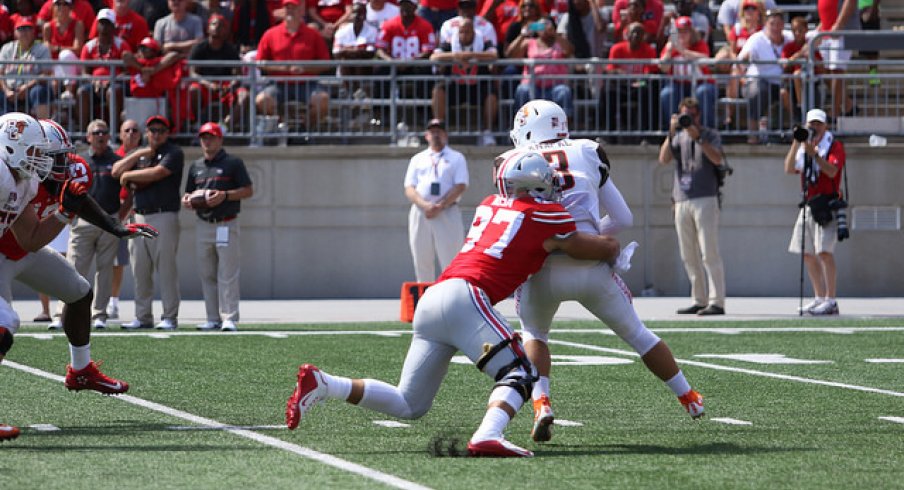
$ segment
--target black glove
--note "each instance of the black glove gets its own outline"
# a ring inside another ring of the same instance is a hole
[[[87,193],[88,189],[84,183],[67,180],[62,186],[59,197],[59,213],[70,218],[80,213],[88,197]]]
[[[150,238],[152,239],[158,237],[159,233],[152,225],[144,224],[130,223],[123,226],[118,226],[115,235],[121,238],[126,238],[128,239],[140,237]]]

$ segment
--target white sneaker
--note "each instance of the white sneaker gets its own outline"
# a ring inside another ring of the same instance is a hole
[[[836,300],[826,300],[819,305],[815,307],[810,310],[810,314],[815,316],[834,315],[839,315],[839,309]]]
[[[60,317],[54,317],[53,321],[48,325],[48,330],[52,330],[53,331],[58,330],[62,330],[63,328],[62,322]]]
[[[222,326],[218,322],[212,321],[205,321],[207,322],[197,325],[197,330],[206,331],[218,330]]]
[[[160,330],[174,330],[177,328],[177,324],[174,320],[163,318],[155,327],[155,329]]]
[[[105,320],[99,317],[94,319],[93,326],[96,329],[106,329],[107,325]]]
[[[225,320],[222,324],[222,328],[221,326],[222,331],[237,331],[237,326],[233,321],[229,320]]]
[[[150,329],[154,327],[151,323],[144,324],[146,323],[142,323],[137,319],[135,319],[130,322],[123,323],[119,326],[123,329],[131,330],[142,329]]]
[[[108,304],[108,306],[106,310],[108,320],[109,319],[117,319],[119,318],[118,311],[118,305]]]
[[[479,145],[482,146],[496,146],[496,141],[491,131],[485,129],[480,136]]]
[[[823,301],[815,297],[813,300],[806,304],[798,308],[798,313],[810,313],[812,309],[818,307]]]

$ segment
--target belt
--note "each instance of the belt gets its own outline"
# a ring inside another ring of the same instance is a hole
[[[178,210],[174,210],[166,208],[151,208],[149,209],[136,209],[134,210],[136,214],[147,215],[155,214],[163,212],[178,212]]]
[[[207,222],[210,223],[224,223],[232,221],[236,219],[238,215],[230,215],[232,216],[228,216],[220,218],[219,217],[215,218],[201,218],[202,220]]]

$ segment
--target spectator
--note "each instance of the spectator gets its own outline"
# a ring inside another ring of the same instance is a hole
[[[14,36],[15,26],[21,20],[30,20],[36,27],[38,24],[38,9],[35,4],[35,0],[15,0],[15,11],[10,16],[10,21],[12,22],[13,34]],[[41,30],[35,34],[41,36],[42,34]]]
[[[272,82],[261,92],[257,95],[255,103],[259,114],[270,116],[277,115],[277,105],[292,101],[296,101],[309,104],[308,119],[314,127],[327,115],[329,100],[329,96],[316,81],[316,76],[329,70],[328,66],[293,65],[262,66],[261,70],[265,75],[277,77],[290,77],[294,80],[280,80]],[[330,60],[328,49],[322,37],[314,30],[304,24],[304,0],[282,0],[286,14],[285,21],[269,29],[261,39],[256,56],[257,61],[291,61]]]
[[[539,0],[522,0],[519,6],[519,13],[517,18],[509,24],[504,37],[504,45],[500,47],[500,57],[504,56],[508,48],[522,32],[526,28],[532,23],[541,21],[543,17]],[[517,73],[512,70],[512,74]]]
[[[386,0],[369,0],[367,4],[367,14],[366,18],[367,22],[378,30],[378,31],[382,29],[382,25],[386,21],[400,15],[400,8],[395,4]]]
[[[154,27],[157,21],[170,13],[167,0],[129,0],[129,7],[143,18],[146,22],[149,28]]]
[[[880,0],[859,0],[858,4],[861,27],[863,31],[877,31],[881,29],[879,6]],[[862,58],[875,61],[880,57],[878,51],[865,51],[861,50],[860,54]],[[876,75],[878,72],[878,67],[875,63],[869,66],[869,75]],[[874,77],[868,82],[872,85],[878,85],[881,83],[880,79]]]
[[[179,121],[180,115],[188,113],[187,100],[187,94],[176,93],[183,74],[184,64],[183,57],[180,53],[172,51],[162,56],[162,50],[159,43],[153,38],[148,37],[143,40],[138,47],[138,55],[128,52],[123,54],[124,63],[131,75],[129,86],[129,96],[139,98],[156,98],[167,97],[171,113],[176,115]]]
[[[112,171],[113,177],[119,179],[121,185],[131,188],[134,194],[135,221],[140,224],[148,224],[159,230],[159,239],[136,238],[130,244],[132,272],[135,283],[135,320],[121,325],[125,329],[151,328],[153,324],[152,304],[154,292],[154,271],[158,273],[163,309],[161,320],[155,327],[161,330],[177,329],[180,298],[178,275],[176,264],[178,255],[180,194],[179,189],[183,172],[184,156],[181,148],[168,140],[172,126],[167,118],[156,114],[146,121],[147,146],[133,152],[115,163]]]
[[[271,13],[267,6],[267,0],[237,0],[233,5],[232,30],[234,40],[243,55],[256,50],[260,40],[264,33],[274,24]]]
[[[491,23],[482,17],[477,15],[477,4],[476,0],[459,0],[458,5],[458,11],[459,15],[444,22],[439,31],[439,44],[448,43],[452,43],[454,38],[458,35],[458,31],[462,23],[466,20],[471,20],[473,26],[473,30],[479,34],[485,43],[489,42],[494,46],[498,46],[498,40],[495,29]]]
[[[128,245],[128,241],[124,239],[119,239],[113,267],[111,291],[111,295],[107,310],[107,319],[119,319],[119,299],[125,266],[130,265]],[[115,152],[116,156],[121,159],[139,147],[141,143],[141,134],[137,120],[127,119],[120,125],[119,139],[121,143]],[[121,187],[120,196],[120,207],[118,218],[122,223],[130,219],[132,204],[132,195],[127,187]]]
[[[478,10],[478,14],[492,24],[496,32],[497,39],[506,39],[505,46],[500,45],[499,52],[500,58],[504,56],[505,51],[510,43],[508,40],[507,35],[510,25],[518,19],[523,12],[522,5],[515,0],[484,0],[481,7]],[[539,5],[538,0],[522,0],[522,2],[531,2],[539,9]],[[538,18],[543,12],[537,12]]]
[[[469,182],[466,160],[462,154],[447,146],[447,136],[445,122],[434,118],[428,123],[425,135],[429,148],[411,157],[404,181],[405,195],[412,204],[409,214],[409,241],[417,282],[432,282],[436,280],[435,259],[439,261],[441,271],[447,267],[464,243],[464,228],[458,200],[467,187]]]
[[[674,216],[681,258],[691,284],[691,295],[695,304],[678,310],[678,314],[721,315],[725,313],[725,284],[723,262],[719,251],[718,240],[720,212],[720,190],[717,175],[719,166],[724,165],[719,132],[702,124],[700,105],[694,98],[687,98],[681,101],[678,114],[672,114],[669,129],[669,135],[662,144],[659,156],[659,163],[665,165],[676,160],[672,197],[674,204]],[[690,125],[686,127],[680,124],[679,114],[691,117]]]
[[[52,20],[43,24],[43,40],[50,50],[51,58],[64,62],[76,61],[86,40],[86,26],[76,17],[72,13],[72,0],[51,0],[54,5]],[[53,68],[56,77],[74,77],[78,75],[79,69],[77,65],[60,64]],[[76,80],[65,80],[60,97],[71,102],[75,100]]]
[[[430,23],[434,32],[439,32],[443,24],[448,20],[456,16],[458,4],[458,0],[420,0],[420,6],[417,10],[417,15]]]
[[[413,0],[401,0],[399,5],[400,9],[400,15],[384,23],[377,45],[377,57],[386,60],[404,60],[429,59],[436,46],[436,39],[434,30],[430,23],[415,13],[416,5]],[[428,67],[396,67],[396,72],[400,74],[419,75],[426,75],[432,73]],[[420,81],[415,84],[414,93],[414,98],[424,98],[429,97],[429,85],[424,81]],[[378,83],[379,98],[390,97],[390,82]],[[377,75],[389,75],[389,67],[377,69]]]
[[[204,25],[200,17],[187,11],[187,0],[168,0],[168,5],[171,13],[157,21],[154,25],[154,31],[153,38],[159,43],[164,54],[172,52],[179,54],[184,58],[188,56],[194,46],[204,40]]]
[[[700,11],[696,9],[697,4],[692,0],[674,0],[674,10],[669,12],[664,13],[662,21],[659,28],[658,45],[662,46],[675,34],[674,23],[675,19],[682,16],[691,18],[692,24],[694,28],[703,39],[710,45],[712,27],[708,16]]]
[[[695,63],[700,60],[708,58],[710,54],[708,47],[693,28],[689,17],[680,17],[675,20],[677,35],[665,45],[660,56],[660,72],[671,75],[660,93],[660,107],[663,122],[668,123],[671,114],[677,112],[679,101],[693,95],[699,103],[704,127],[711,128],[715,126],[715,116],[716,86],[709,76],[711,72],[708,67]]]
[[[767,143],[757,139],[754,135],[757,128],[758,120],[762,117],[769,119],[769,108],[773,102],[779,102],[782,79],[782,66],[778,64],[781,51],[786,43],[794,39],[790,32],[783,31],[784,23],[783,12],[776,10],[768,12],[764,29],[752,35],[738,56],[739,61],[748,63],[743,93],[748,102],[748,144]],[[788,127],[779,121],[778,127]]]
[[[451,64],[451,69],[447,66],[441,69],[445,77],[445,81],[437,82],[433,90],[432,101],[433,115],[440,120],[446,120],[446,107],[467,103],[471,105],[482,105],[483,113],[483,129],[479,142],[481,146],[495,146],[495,139],[492,133],[493,124],[498,116],[498,105],[494,80],[489,79],[490,72],[488,66],[480,63],[497,60],[497,52],[494,43],[483,40],[481,35],[475,32],[474,20],[467,18],[461,18],[453,39],[448,43],[442,43],[432,55],[430,60]]]
[[[14,38],[14,22],[9,8],[0,2],[0,45],[4,44]]]
[[[566,37],[574,47],[574,57],[579,59],[596,58],[605,58],[607,53],[605,51],[606,45],[607,26],[600,12],[599,0],[573,0],[570,4],[569,11],[560,15],[558,23],[558,33]],[[586,72],[583,66],[575,68],[580,71]],[[577,19],[573,23],[571,19]]]
[[[139,45],[141,40],[149,36],[149,29],[147,21],[140,15],[129,7],[129,0],[113,0],[113,5],[112,9],[115,15],[113,22],[116,27],[116,36],[127,42],[129,46],[134,48]],[[98,17],[90,27],[88,38],[92,39],[98,36],[98,21],[101,19]]]
[[[94,81],[82,82],[77,91],[79,103],[78,108],[80,127],[86,127],[89,121],[96,117],[105,119],[110,117],[103,108],[110,106],[112,96],[116,98],[116,107],[123,107],[123,94],[119,84],[110,85],[110,67],[106,65],[83,65],[84,74],[93,76]],[[115,14],[109,9],[102,9],[97,15],[97,37],[91,39],[82,47],[80,59],[84,61],[94,60],[103,61],[123,60],[127,52],[131,56],[132,47],[124,40],[116,36]]]
[[[522,83],[515,90],[514,98],[515,106],[520,107],[532,99],[545,99],[550,100],[561,106],[569,118],[573,117],[573,106],[572,91],[566,79],[554,77],[566,75],[568,71],[568,65],[535,63],[524,67]],[[506,52],[506,58],[527,58],[533,60],[556,60],[572,58],[574,49],[570,42],[562,35],[557,33],[555,25],[551,18],[545,18],[539,22],[525,27]],[[542,30],[535,30],[542,26]]]
[[[197,66],[192,65],[189,69],[192,77],[197,79],[189,87],[189,97],[194,120],[206,120],[216,113],[215,106],[219,104],[218,119],[226,125],[235,124],[236,128],[245,127],[245,111],[248,106],[249,94],[246,88],[241,87],[238,78],[241,69],[236,66]],[[229,41],[228,23],[221,14],[214,14],[209,17],[207,28],[208,37],[192,49],[189,59],[195,61],[215,61],[236,62],[240,61],[239,49]]]
[[[119,242],[119,238],[84,220],[78,219],[73,222],[69,240],[67,259],[81,275],[90,281],[89,276],[93,261],[95,271],[92,319],[94,328],[107,328],[107,310],[111,293],[113,265]],[[104,120],[94,120],[87,126],[87,139],[90,146],[84,158],[88,164],[93,175],[92,183],[89,193],[106,213],[117,217],[120,210],[120,182],[112,176],[113,164],[120,159],[109,146],[110,129]]]
[[[353,15],[351,21],[344,24],[337,30],[333,41],[332,53],[334,59],[343,60],[361,60],[374,58],[377,39],[380,31],[366,21],[367,9],[366,0],[360,1],[356,0],[352,7]],[[342,66],[337,68],[337,76],[344,76],[367,75],[372,74],[372,68],[368,66]]]
[[[836,118],[843,115],[850,116],[855,112],[853,101],[846,92],[844,79],[832,75],[844,74],[852,54],[851,50],[843,49],[843,37],[824,37],[818,47],[822,57],[825,61],[825,67],[829,77],[829,82],[832,94],[832,117]],[[860,17],[857,10],[857,0],[817,0],[817,6],[820,22],[817,28],[818,32],[834,32],[842,30],[860,30]]]
[[[308,7],[307,12],[307,18],[316,26],[327,45],[331,45],[336,29],[343,24],[350,18],[352,13],[351,8],[352,4],[352,0],[311,0],[317,3]]]
[[[785,173],[800,174],[804,200],[797,218],[789,247],[791,253],[802,254],[815,295],[814,300],[803,307],[801,313],[809,313],[813,315],[838,315],[839,311],[836,299],[836,268],[834,249],[838,240],[838,223],[834,211],[829,205],[830,201],[842,198],[840,184],[846,160],[845,147],[828,129],[826,112],[818,108],[807,111],[806,120],[810,132],[806,141],[793,140],[784,162]]]
[[[610,63],[607,67],[608,73],[623,77],[609,81],[600,97],[600,114],[609,129],[621,131],[625,130],[642,131],[652,127],[652,122],[658,112],[658,79],[649,76],[658,73],[658,65],[651,63]],[[617,43],[610,49],[609,60],[651,60],[656,58],[655,48],[644,41],[645,32],[642,23],[636,22],[627,27],[628,40]]]
[[[644,25],[645,35],[644,41],[650,44],[655,44],[664,12],[664,7],[661,0],[616,0],[613,6],[613,13],[612,17],[614,30],[614,41],[617,42],[625,39],[624,33],[628,24],[635,22],[640,22]]]
[[[743,0],[742,7],[742,15],[729,32],[726,45],[717,52],[715,57],[716,61],[736,61],[741,50],[749,38],[755,33],[762,30],[765,20],[765,10],[763,4],[760,0]],[[745,70],[741,64],[731,64],[718,64],[713,68],[720,73],[729,73],[733,76],[729,78],[726,88],[726,96],[730,98],[739,98],[739,79]],[[730,129],[733,124],[734,108],[731,104],[726,107],[726,116],[722,126]]]
[[[740,18],[739,12],[743,10],[742,7],[744,0],[724,0],[721,4],[717,16],[717,25],[721,27],[724,33],[725,39],[729,39],[730,33],[734,28],[735,24],[739,22]],[[765,10],[772,10],[777,8],[775,0],[762,0],[762,4]]]
[[[202,330],[221,329],[225,331],[235,331],[239,320],[240,276],[240,229],[237,218],[241,206],[240,201],[253,196],[253,186],[243,161],[239,158],[228,154],[223,148],[223,131],[217,123],[209,122],[202,125],[199,131],[199,139],[204,154],[190,166],[182,202],[184,207],[195,210],[198,220],[196,224],[196,247],[199,270],[205,304],[207,321],[198,328]]]
[[[782,103],[792,116],[793,120],[799,121],[802,114],[802,84],[800,75],[805,65],[792,63],[796,61],[807,61],[809,57],[809,48],[807,37],[809,30],[806,18],[802,16],[796,16],[791,21],[791,31],[794,38],[785,44],[782,49],[781,59],[783,63],[784,74],[794,75],[790,82],[783,84],[781,91]],[[824,74],[824,68],[818,63],[814,66],[814,72],[819,75]],[[821,62],[823,57],[816,50],[814,61]]]
[[[207,0],[206,6],[203,10],[204,14],[201,18],[204,26],[208,25],[210,17],[214,15],[221,15],[225,20],[227,27],[231,27],[233,19],[233,9],[231,3],[224,3],[219,0]]]
[[[70,13],[78,20],[82,22],[83,28],[86,29],[94,23],[95,17],[95,10],[88,0],[73,0],[68,4],[72,7]],[[59,5],[57,0],[48,0],[44,2],[37,15],[36,24],[43,29],[43,26],[53,20],[55,7]]]
[[[2,69],[4,75],[14,75],[18,77],[0,79],[0,86],[4,94],[2,109],[4,113],[15,111],[30,112],[37,118],[49,118],[51,94],[47,81],[40,78],[51,75],[50,65],[36,65],[31,62],[38,60],[51,60],[51,54],[46,45],[35,40],[36,31],[34,22],[23,16],[15,23],[16,39],[0,47],[0,61],[20,61],[20,64],[3,64]]]

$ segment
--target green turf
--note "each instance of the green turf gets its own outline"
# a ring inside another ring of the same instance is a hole
[[[491,382],[471,366],[453,364],[431,412],[406,428],[386,428],[372,422],[392,419],[332,400],[314,409],[295,432],[277,428],[255,429],[259,433],[431,488],[752,488],[888,488],[904,486],[904,425],[878,419],[883,416],[904,417],[904,397],[712,369],[720,365],[904,393],[904,364],[870,364],[864,358],[904,358],[904,332],[892,330],[843,334],[818,331],[824,327],[903,326],[899,319],[861,320],[834,319],[830,321],[731,322],[650,322],[651,328],[724,327],[812,327],[813,331],[740,333],[660,332],[678,358],[694,362],[683,366],[690,382],[706,396],[707,419],[692,422],[666,387],[646,371],[637,357],[553,343],[553,355],[607,356],[632,360],[631,364],[553,367],[553,403],[558,418],[584,424],[578,427],[555,427],[553,441],[539,446],[529,441],[531,411],[525,407],[506,432],[511,441],[537,451],[536,459],[508,460],[437,457],[428,452],[432,440],[457,441],[460,449],[481,420]],[[0,487],[13,489],[184,488],[381,488],[374,480],[221,430],[172,430],[173,426],[193,426],[191,422],[93,393],[69,393],[60,383],[7,367],[0,367],[0,421],[24,427],[20,439],[0,445]],[[283,411],[299,363],[312,362],[330,373],[397,381],[410,337],[361,334],[290,335],[285,338],[221,335],[150,338],[144,335],[93,338],[94,358],[105,360],[104,371],[131,382],[130,395],[228,425],[283,425]],[[19,335],[8,360],[62,376],[68,360],[67,343],[60,335],[48,340]],[[552,340],[631,352],[616,336],[601,334],[594,323],[562,322],[556,328],[584,330],[552,333]],[[765,365],[695,356],[697,354],[770,353],[801,359],[833,361],[829,364]],[[245,330],[290,331],[411,330],[408,324],[242,326]],[[751,426],[727,425],[711,420],[723,417],[753,422]],[[62,429],[46,433],[26,426],[49,423]],[[22,333],[45,333],[37,327],[24,327]]]

